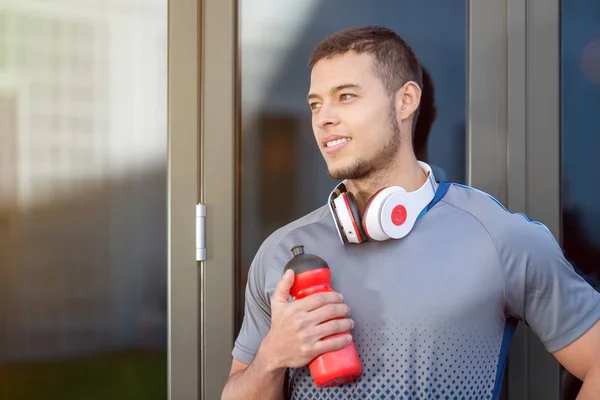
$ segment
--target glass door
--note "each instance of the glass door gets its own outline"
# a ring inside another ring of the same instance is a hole
[[[594,149],[600,149],[600,138],[598,134],[600,102],[600,4],[589,0],[567,1],[562,0],[560,4],[559,14],[560,28],[560,144],[561,151],[560,164],[560,236],[562,245],[568,259],[572,262],[576,269],[596,290],[600,292],[600,215],[595,200],[600,197],[600,182],[594,178],[600,175],[600,163],[595,155]],[[560,400],[574,400],[581,387],[581,382],[561,368],[559,380],[560,384]]]
[[[28,399],[51,398],[69,399],[118,398],[141,399],[193,399],[199,397],[200,265],[195,258],[195,209],[201,198],[198,181],[199,137],[200,6],[197,2],[116,0],[103,2],[60,1],[51,3],[25,0],[0,3],[0,398]]]
[[[249,264],[261,243],[274,230],[323,205],[333,185],[314,141],[305,100],[309,81],[308,57],[318,41],[336,30],[355,25],[380,24],[396,30],[414,48],[424,67],[427,88],[424,92],[422,117],[417,126],[415,146],[419,158],[432,164],[436,175],[446,180],[473,185],[506,202],[508,121],[507,98],[507,2],[494,0],[465,1],[451,4],[441,0],[386,2],[378,8],[361,1],[319,1],[283,2],[268,0],[204,0],[202,12],[202,60],[201,93],[204,195],[202,200],[207,206],[207,259],[202,269],[202,371],[203,393],[209,398],[218,398],[229,373],[232,346],[243,316],[244,294]]]
[[[168,393],[168,327],[167,158],[167,48],[168,4],[167,0],[88,2],[75,1],[45,2],[26,0],[0,2],[0,398],[23,399],[58,398],[62,399],[121,398],[167,399]]]

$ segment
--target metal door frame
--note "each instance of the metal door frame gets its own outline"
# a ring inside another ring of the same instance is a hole
[[[168,164],[169,294],[169,399],[219,399],[230,368],[233,334],[233,279],[235,260],[235,188],[236,76],[236,35],[235,0],[170,0],[168,27],[168,88],[169,160]],[[196,207],[198,203],[206,205],[206,236],[207,260],[196,262]]]
[[[237,160],[238,104],[237,51],[237,5],[235,0],[203,0],[203,7],[201,96],[202,100],[201,123],[203,152],[202,157],[203,202],[207,205],[207,234],[206,243],[208,260],[203,263],[202,278],[202,291],[201,370],[203,387],[202,392],[203,399],[219,399],[231,366],[234,335],[234,275],[236,260],[236,222],[238,218],[236,207],[238,203],[236,196]]]
[[[510,211],[523,213],[545,224],[560,243],[561,220],[560,169],[561,164],[560,139],[560,0],[508,0],[508,111],[509,131],[507,169],[508,173],[507,192],[507,204]],[[560,385],[559,364],[545,348],[531,330],[521,324],[515,335],[509,355],[508,372],[508,392],[510,400],[560,399]]]
[[[201,156],[200,140],[201,136],[199,123],[200,107],[200,37],[199,33],[201,9],[197,1],[169,0],[168,5],[168,229],[168,399],[198,399],[201,387],[199,380],[201,373],[199,361],[200,314],[200,266],[195,260],[195,204],[201,200],[199,193],[202,186],[199,171]]]

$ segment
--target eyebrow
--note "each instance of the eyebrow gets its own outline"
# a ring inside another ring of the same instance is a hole
[[[357,84],[343,84],[334,87],[329,90],[329,94],[331,95],[343,90],[348,89],[361,89],[361,87]],[[320,98],[320,96],[316,94],[312,93],[309,93],[307,97],[307,101],[310,101],[311,99]]]

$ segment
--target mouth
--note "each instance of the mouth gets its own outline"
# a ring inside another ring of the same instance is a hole
[[[329,154],[336,152],[340,150],[348,144],[352,139],[348,137],[343,137],[338,136],[334,137],[326,137],[322,142],[324,146],[324,151]]]

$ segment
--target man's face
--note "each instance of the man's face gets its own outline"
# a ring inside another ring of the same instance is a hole
[[[389,165],[397,155],[400,144],[400,135],[393,101],[386,92],[382,82],[374,73],[372,67],[372,56],[350,52],[343,55],[321,60],[314,65],[311,75],[311,82],[308,99],[309,106],[312,112],[312,125],[316,141],[327,164],[330,175],[335,179],[362,179]]]

